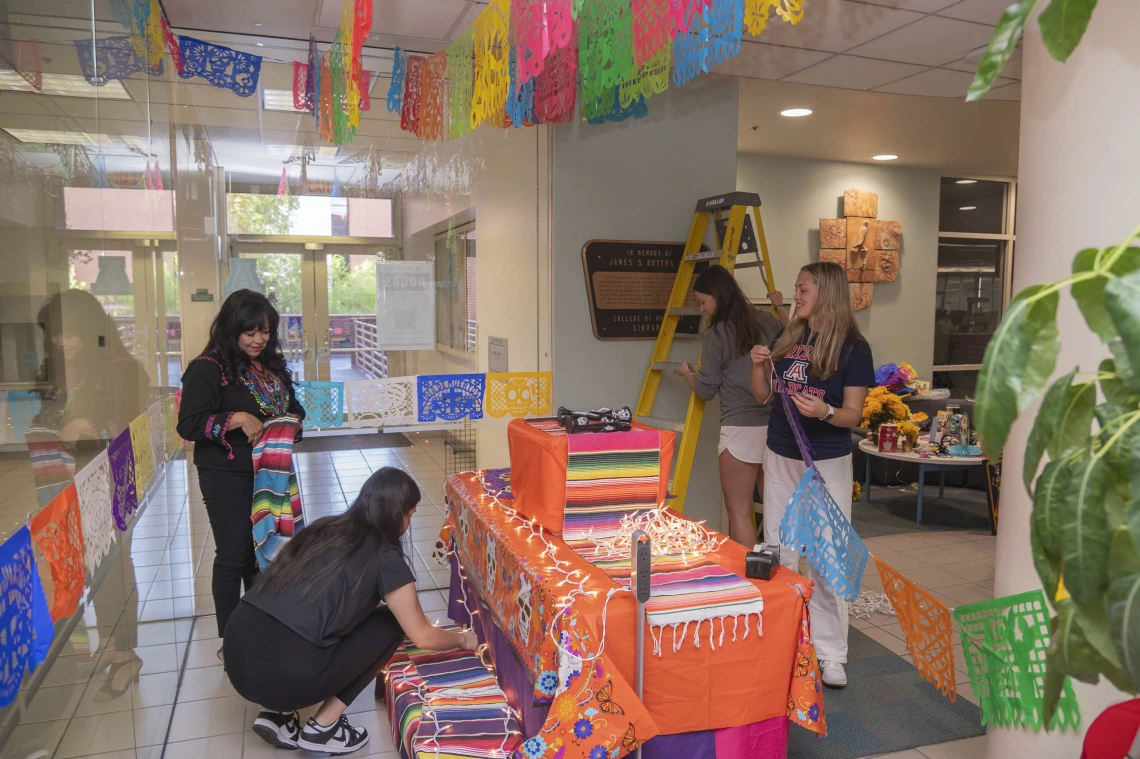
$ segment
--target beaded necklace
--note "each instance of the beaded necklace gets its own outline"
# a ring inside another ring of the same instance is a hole
[[[289,398],[285,384],[273,373],[263,368],[256,368],[251,364],[245,373],[240,377],[240,381],[248,388],[253,395],[263,416],[272,417],[280,416],[287,411]]]

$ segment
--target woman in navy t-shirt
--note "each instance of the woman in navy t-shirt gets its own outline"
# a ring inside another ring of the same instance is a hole
[[[874,382],[874,366],[870,347],[856,326],[845,271],[837,264],[819,261],[802,268],[797,279],[794,300],[796,304],[795,316],[771,348],[757,345],[753,350],[752,391],[761,403],[773,397],[773,370],[782,379],[806,434],[812,457],[830,492],[843,513],[850,519],[852,500],[851,428],[859,426],[867,390]],[[806,469],[782,401],[773,402],[767,442],[769,450],[765,461],[764,536],[766,543],[779,543],[779,524]],[[833,687],[845,687],[846,675],[848,616],[847,606],[812,567],[808,575],[816,584],[811,602],[812,632],[824,684]],[[798,563],[798,547],[784,546],[781,552],[781,563],[794,569]]]

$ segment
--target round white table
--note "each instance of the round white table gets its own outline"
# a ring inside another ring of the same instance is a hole
[[[865,439],[859,442],[859,449],[865,454],[866,468],[863,498],[864,502],[870,502],[871,482],[871,458],[876,457],[918,464],[917,523],[922,524],[923,512],[924,481],[926,472],[941,472],[939,491],[939,498],[944,496],[945,472],[972,466],[984,466],[987,457],[951,457],[930,455],[924,458],[915,452],[880,452],[876,443],[871,440]]]

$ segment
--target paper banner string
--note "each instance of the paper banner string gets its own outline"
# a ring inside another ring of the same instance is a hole
[[[534,101],[535,79],[520,84],[518,76],[517,56],[512,46],[509,59],[510,73],[509,92],[505,110],[511,126],[516,128],[534,125]]]
[[[951,613],[947,605],[876,557],[874,557],[885,595],[889,598],[905,638],[908,650],[920,675],[935,686],[952,701],[956,701],[956,678],[953,653],[953,634]]]
[[[130,518],[138,508],[138,499],[135,484],[134,459],[131,449],[131,435],[129,429],[124,431],[111,442],[107,450],[109,459],[113,486],[112,497],[112,512],[116,527],[122,532],[128,528]]]
[[[25,525],[16,531],[0,546],[0,597],[5,600],[0,606],[0,630],[5,631],[0,637],[0,658],[3,662],[0,672],[0,708],[8,706],[16,697],[25,671],[43,661],[51,642],[52,628],[50,616],[35,613],[37,607],[46,608],[33,555],[31,533]]]
[[[423,82],[425,58],[417,55],[409,55],[401,115],[401,130],[408,132],[419,133],[419,127],[421,96]]]
[[[417,380],[418,412],[417,417],[419,422],[458,421],[466,418],[473,421],[483,418],[483,402],[486,384],[486,374],[453,374],[451,375],[418,375]]]
[[[447,70],[447,51],[441,51],[425,59],[423,66],[422,85],[420,105],[420,116],[416,134],[424,140],[444,140],[445,112],[445,93]]]
[[[643,66],[663,50],[671,48],[672,28],[672,17],[670,13],[670,0],[632,0],[631,6],[632,20],[632,29],[635,65],[639,67]]]
[[[179,36],[179,42],[185,70],[178,73],[181,78],[187,79],[197,76],[205,79],[216,87],[229,89],[240,97],[250,97],[257,91],[262,61],[262,57],[236,51],[230,48],[205,42],[188,36]]]
[[[165,51],[163,26],[164,22],[161,6],[157,0],[147,0],[148,11],[144,29],[145,41],[145,53],[149,66],[154,66],[161,62]]]
[[[713,68],[738,55],[742,47],[743,24],[743,0],[714,0],[704,13],[705,20],[709,27],[709,35],[710,48],[707,60],[708,67]]]
[[[841,598],[850,602],[858,596],[864,571],[869,557],[869,551],[831,495],[816,469],[810,466],[805,472],[784,514],[779,530],[781,543],[799,550],[829,587]]]
[[[335,382],[298,381],[293,384],[297,400],[305,410],[304,429],[338,428],[343,425],[344,383]]]
[[[288,196],[288,186],[286,170],[287,169],[283,168],[277,191],[278,197]]]
[[[584,114],[589,110],[593,116],[603,114],[609,110],[608,105],[599,108],[594,105],[605,99],[606,93],[635,74],[631,17],[629,0],[586,0],[580,18],[580,29],[578,66],[581,76],[582,97]]]
[[[408,54],[397,45],[394,51],[392,74],[386,100],[386,107],[388,112],[395,113],[400,111],[402,105],[405,77],[407,73]]]
[[[310,36],[307,54],[307,60],[304,102],[308,104],[308,111],[316,116],[320,100],[317,94],[317,83],[320,72],[320,56],[315,39]]]
[[[620,108],[629,109],[639,98],[643,100],[666,91],[669,85],[672,56],[672,47],[668,44],[638,69],[637,75],[631,79],[624,82],[618,88]]]
[[[171,57],[175,66],[176,72],[181,75],[185,70],[184,63],[182,59],[181,50],[179,43],[176,37],[172,32],[164,17],[162,20],[162,33],[166,51]]]
[[[616,88],[608,91],[602,99],[596,103],[593,111],[587,111],[585,101],[583,105],[583,117],[591,124],[596,125],[608,122],[618,122],[642,118],[648,115],[648,109],[644,97],[638,97],[628,106],[622,106]]]
[[[1043,727],[1046,659],[1050,638],[1050,614],[1043,591],[1038,590],[958,607],[953,614],[960,627],[960,636],[970,681],[981,708],[983,724],[1039,730]],[[1069,678],[1065,677],[1060,702],[1049,729],[1077,730],[1081,723],[1080,710]]]
[[[88,574],[94,578],[102,561],[110,552],[115,535],[112,510],[112,485],[108,455],[104,449],[76,475],[75,482],[80,514],[80,521],[83,530],[84,562]]]
[[[516,83],[531,81],[542,72],[544,62],[550,51],[550,43],[545,0],[511,0],[511,30],[515,40],[510,52],[515,58],[518,69]]]
[[[774,9],[779,17],[794,25],[798,24],[803,17],[803,0],[744,0],[744,22],[749,34],[755,36],[759,36],[765,28],[769,19],[770,11]]]
[[[84,592],[86,577],[84,558],[84,544],[76,489],[73,484],[65,489],[43,509],[31,518],[30,527],[34,540],[43,552],[50,567],[54,590],[50,614],[52,621],[73,615]]]
[[[104,86],[111,81],[125,79],[138,72],[146,71],[151,78],[160,78],[163,74],[163,65],[161,60],[154,67],[148,66],[146,57],[136,53],[128,36],[99,38],[93,44],[91,40],[74,40],[82,74],[89,85],[97,87]]]
[[[335,142],[333,117],[334,95],[329,51],[321,54],[319,72],[318,132],[322,138],[329,142]]]
[[[485,122],[500,121],[509,91],[509,42],[508,38],[510,9],[509,0],[491,0],[478,17],[473,27],[474,67],[474,79],[470,118],[472,130]]]
[[[509,415],[516,418],[547,415],[551,409],[552,374],[548,372],[534,373],[487,373],[486,378],[486,396],[487,412],[491,417],[500,418]]]
[[[670,6],[671,23],[674,34],[691,31],[695,26],[699,25],[701,15],[715,0],[669,0]]]
[[[673,63],[673,85],[683,86],[701,74],[708,72],[709,27],[700,20],[704,17],[698,17],[690,31],[679,31],[674,38],[672,55]]]
[[[293,62],[293,107],[298,110],[312,111],[313,106],[312,101],[307,99],[306,84],[309,77],[309,67],[305,64],[298,62]]]
[[[134,460],[136,492],[140,501],[144,498],[155,476],[155,463],[153,459],[149,426],[149,420],[145,412],[134,419],[130,424],[131,447]]]
[[[10,44],[13,59],[12,64],[17,73],[37,91],[41,91],[43,86],[42,77],[42,59],[40,53],[38,41],[32,40],[12,40]]]
[[[572,120],[577,99],[577,59],[576,52],[572,46],[552,52],[546,63],[543,72],[535,81],[534,108],[535,123],[565,123]]]
[[[447,128],[447,139],[460,139],[471,132],[470,114],[474,88],[474,27],[463,33],[447,47],[447,89],[449,110]]]

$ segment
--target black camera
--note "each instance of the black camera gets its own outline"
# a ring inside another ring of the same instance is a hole
[[[780,545],[765,544],[756,546],[754,550],[746,554],[745,577],[752,579],[772,580],[780,566]]]

